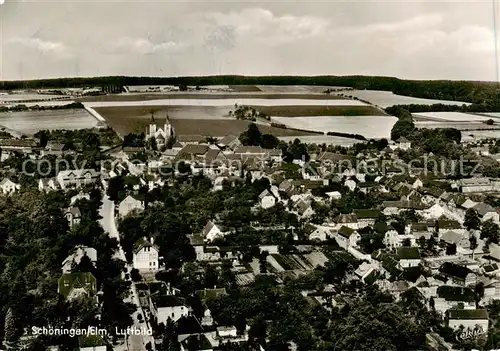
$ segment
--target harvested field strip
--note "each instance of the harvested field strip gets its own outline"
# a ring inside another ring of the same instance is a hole
[[[262,112],[269,116],[284,117],[296,117],[319,116],[382,116],[386,115],[383,111],[371,106],[250,106],[261,112]]]

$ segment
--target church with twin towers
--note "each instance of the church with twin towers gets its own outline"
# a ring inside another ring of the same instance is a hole
[[[154,113],[151,114],[151,121],[149,125],[146,130],[146,134],[145,137],[147,141],[153,137],[155,138],[157,146],[160,147],[165,146],[170,137],[174,137],[175,133],[174,129],[171,124],[169,119],[168,112],[167,112],[164,123],[162,128],[161,123],[158,127],[156,120],[155,122]]]

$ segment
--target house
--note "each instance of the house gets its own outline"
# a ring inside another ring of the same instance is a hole
[[[363,281],[370,276],[376,271],[376,267],[372,264],[371,263],[363,262],[356,270],[354,273],[357,276]]]
[[[72,269],[73,265],[78,265],[84,257],[88,258],[94,266],[97,261],[97,252],[94,248],[82,246],[77,246],[74,250],[62,263],[62,269],[63,273],[70,273]]]
[[[320,226],[316,226],[309,223],[307,223],[304,228],[304,233],[309,240],[312,241],[325,241],[333,235],[333,231],[331,228],[327,228]]]
[[[3,194],[11,194],[20,189],[20,184],[14,182],[8,178],[4,178],[0,183],[0,188]]]
[[[381,216],[381,212],[377,210],[367,209],[356,209],[353,211],[357,219],[358,227],[359,228],[363,228],[367,226],[373,226],[375,223],[376,219],[380,217]]]
[[[159,248],[155,245],[153,240],[146,240],[144,237],[134,243],[133,248],[133,267],[141,271],[155,271],[159,270]]]
[[[203,236],[205,241],[210,242],[214,241],[216,239],[221,238],[228,234],[228,233],[223,231],[219,226],[215,224],[211,221],[209,221],[206,225],[203,230]]]
[[[71,300],[83,295],[91,297],[95,295],[97,291],[96,277],[92,273],[88,272],[80,272],[78,273],[63,273],[58,282],[58,293],[64,296],[66,299]]]
[[[124,217],[126,216],[133,211],[143,211],[145,207],[144,198],[143,196],[136,195],[132,194],[132,195],[127,196],[124,200],[120,202],[118,209],[118,210],[120,217]]]
[[[77,187],[85,185],[94,183],[98,181],[101,174],[93,169],[79,169],[77,170],[71,170],[59,171],[59,172],[56,178],[61,188],[64,189],[71,187]]]
[[[296,205],[297,207],[297,213],[303,218],[307,218],[313,215],[314,213],[314,211],[310,203],[301,199],[301,200],[298,201]]]
[[[436,297],[434,299],[434,308],[438,311],[444,313],[448,310],[460,306],[460,308],[471,309],[475,309],[475,295],[473,290],[466,287],[446,285],[442,285],[437,287],[436,293]]]
[[[384,235],[384,237],[383,242],[386,247],[394,249],[402,246],[404,241],[408,241],[410,242],[410,246],[415,246],[416,244],[416,240],[413,234],[399,234],[396,230],[392,229],[389,229]]]
[[[346,226],[342,226],[334,235],[335,238],[340,247],[346,249],[349,247],[356,247],[358,242],[361,238],[361,237],[357,231]]]
[[[199,333],[200,334],[194,334],[187,336],[184,340],[179,340],[180,344],[180,351],[188,351],[192,350],[201,351],[213,351],[214,349],[211,342],[207,337],[207,335]]]
[[[56,190],[60,189],[60,186],[58,180],[57,182],[57,178],[53,177],[54,178],[46,178],[40,179],[38,183],[38,187],[39,191],[47,192],[52,190]]]
[[[409,150],[411,147],[411,142],[406,138],[403,136],[396,140],[396,147],[401,150]]]
[[[494,186],[492,182],[491,182],[489,178],[473,177],[474,178],[463,179],[459,180],[457,184],[459,188],[462,193],[478,193],[489,192],[494,191]]]
[[[276,203],[276,199],[266,188],[259,196],[259,200],[262,208],[265,209],[273,207]]]
[[[420,252],[418,247],[400,247],[397,249],[397,253],[399,260],[400,266],[403,268],[415,267],[419,265],[421,260]]]
[[[450,328],[457,330],[462,326],[467,330],[474,331],[478,331],[481,333],[485,333],[488,331],[489,323],[489,318],[488,313],[486,309],[452,309],[447,312],[447,323]]]
[[[456,284],[464,286],[468,286],[472,285],[476,283],[476,275],[467,267],[450,262],[444,262],[439,268],[439,273],[452,280]]]
[[[338,230],[339,229],[343,226],[345,226],[355,230],[359,230],[359,225],[357,215],[353,213],[351,214],[341,214],[334,218],[334,220],[333,220],[335,224],[334,228]]]
[[[348,188],[349,188],[350,191],[354,191],[355,190],[357,186],[357,182],[355,180],[351,179],[347,179],[344,183],[344,186]]]
[[[152,295],[150,298],[150,307],[152,315],[155,317],[158,324],[162,323],[166,325],[169,318],[174,322],[177,322],[181,317],[185,317],[189,315],[190,311],[185,301],[180,297],[173,295]]]
[[[72,206],[68,208],[65,211],[64,215],[68,222],[70,228],[73,228],[73,226],[81,222],[81,213],[78,207],[74,206]]]
[[[341,193],[338,191],[335,191],[331,192],[327,192],[326,195],[330,198],[328,199],[335,200],[340,200],[342,197]]]
[[[481,203],[478,203],[472,207],[477,213],[483,222],[491,219],[494,222],[499,223],[500,221],[500,215],[494,207],[485,203],[479,202]]]
[[[243,145],[241,143],[238,137],[233,135],[227,135],[218,141],[217,144],[220,148],[225,149],[229,149],[233,150]]]

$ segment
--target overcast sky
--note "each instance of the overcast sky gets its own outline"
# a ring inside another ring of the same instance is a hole
[[[1,31],[1,80],[78,76],[117,75],[162,76],[232,74],[257,75],[345,75],[352,74],[393,76],[414,79],[445,79],[496,80],[493,1],[360,1],[246,1],[173,1],[167,0],[145,1],[32,1],[6,0],[0,7]],[[500,3],[496,15],[500,19]]]

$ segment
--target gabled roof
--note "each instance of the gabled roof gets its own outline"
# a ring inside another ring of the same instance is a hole
[[[447,231],[442,235],[440,240],[441,240],[449,244],[456,244],[461,240],[462,236],[462,235],[454,231]]]
[[[493,207],[485,203],[481,203],[483,202],[476,204],[473,208],[481,217],[487,214],[487,213],[494,212],[495,214],[496,210],[494,207]]]
[[[3,178],[1,182],[0,180],[0,186],[2,186],[9,183],[12,183],[17,185],[18,183],[13,182],[13,181],[8,178],[4,178],[4,180]]]
[[[96,278],[92,273],[88,272],[79,272],[77,273],[66,273],[61,276],[58,283],[59,289],[59,293],[65,297],[68,297],[72,290],[77,289],[82,289],[86,291],[86,293],[96,293]]]
[[[218,141],[218,144],[221,145],[226,146],[238,140],[238,137],[233,135],[226,135],[226,136],[222,138],[222,139]]]
[[[439,269],[439,272],[462,280],[466,280],[465,279],[469,273],[473,272],[468,268],[464,266],[458,265],[454,263],[450,262],[444,262]]]
[[[462,228],[461,224],[458,221],[445,219],[443,220],[438,220],[437,223],[439,229],[460,229]]]
[[[419,259],[421,258],[419,248],[417,247],[400,247],[397,252],[399,259]]]
[[[451,309],[447,311],[448,317],[449,319],[464,320],[479,320],[479,319],[483,320],[488,320],[488,313],[486,309]]]
[[[355,208],[354,213],[358,219],[374,219],[378,218],[381,214],[381,212],[377,210],[371,209],[356,209]]]
[[[263,190],[259,196],[259,198],[261,201],[264,197],[269,196],[274,196],[268,191],[270,190],[265,189],[264,192]]]
[[[135,253],[139,252],[142,248],[147,247],[151,247],[158,251],[160,251],[159,250],[158,246],[153,244],[148,240],[144,238],[141,238],[135,242],[133,246],[133,249],[134,253]]]
[[[341,214],[334,218],[335,223],[357,223],[358,219],[357,215],[353,213],[351,214]]]
[[[474,292],[469,288],[462,287],[456,286],[448,286],[444,285],[437,288],[437,297],[443,298],[447,301],[466,302],[474,302],[475,298]]]
[[[339,232],[337,233],[346,238],[349,238],[352,234],[356,232],[355,230],[350,228],[346,226],[342,226],[338,231]]]
[[[410,141],[406,138],[403,136],[399,138],[395,141],[398,143],[409,143]]]

